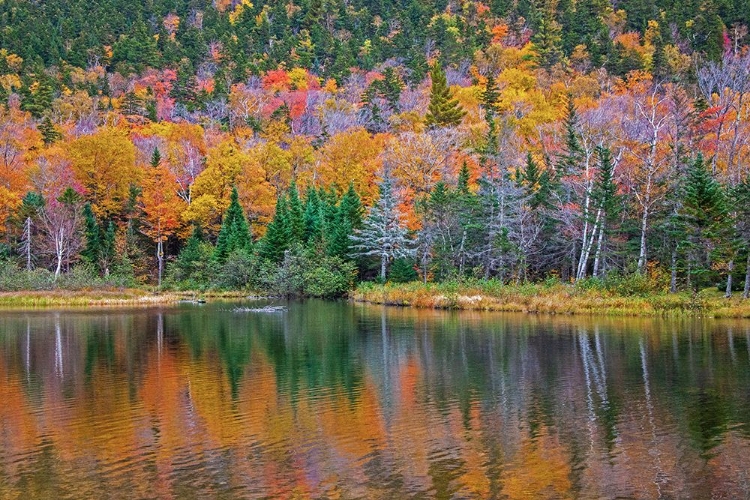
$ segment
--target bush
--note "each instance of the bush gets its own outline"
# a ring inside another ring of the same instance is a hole
[[[20,268],[10,260],[0,260],[0,291],[44,291],[60,289],[69,290],[78,290],[90,288],[120,288],[132,286],[132,277],[114,273],[105,278],[101,277],[93,265],[86,263],[80,263],[74,267],[67,273],[60,274],[56,281],[53,272],[43,268],[39,268],[29,271]]]
[[[261,290],[274,295],[285,296],[331,297],[342,296],[353,288],[356,271],[356,264],[334,256],[323,256],[311,251],[286,252],[283,262],[278,265],[265,261],[259,266],[253,284]]]
[[[399,258],[394,260],[390,267],[388,278],[388,281],[395,283],[406,283],[418,280],[419,277],[415,269],[415,263],[413,259],[409,258]]]

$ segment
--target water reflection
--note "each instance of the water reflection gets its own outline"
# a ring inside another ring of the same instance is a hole
[[[467,313],[457,314],[312,302],[291,305],[286,313],[258,314],[233,312],[229,304],[146,311],[3,313],[0,323],[0,497],[198,498],[203,497],[482,498],[749,497],[748,460],[750,451],[750,325],[694,320],[575,319]]]

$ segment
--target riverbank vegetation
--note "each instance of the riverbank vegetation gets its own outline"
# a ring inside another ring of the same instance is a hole
[[[352,294],[353,300],[366,303],[438,309],[474,310],[573,315],[597,315],[646,317],[651,316],[697,315],[718,318],[750,318],[750,302],[739,298],[727,299],[717,289],[707,289],[700,292],[685,292],[673,293],[652,290],[642,293],[629,293],[600,281],[591,279],[575,284],[563,284],[557,281],[537,284],[519,285],[506,285],[493,280],[487,281],[477,280],[466,282],[388,284],[362,283]]]
[[[93,20],[79,0],[55,0],[41,9],[33,2],[14,0],[0,5],[0,214],[0,291],[152,287],[159,290],[240,290],[287,296],[340,297],[362,282],[495,283],[525,287],[548,282],[583,290],[591,283],[658,278],[676,298],[719,286],[726,297],[750,295],[750,60],[745,5],[660,5],[649,10],[629,3],[553,2],[544,5],[470,2],[451,4],[343,2],[266,5],[240,2],[99,3]]]

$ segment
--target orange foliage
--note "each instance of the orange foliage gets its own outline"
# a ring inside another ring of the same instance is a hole
[[[385,139],[383,135],[372,136],[366,130],[357,128],[334,135],[320,150],[319,163],[317,170],[313,176],[313,182],[320,185],[333,186],[339,193],[343,193],[348,187],[349,183],[353,184],[365,203],[371,203],[377,193],[377,187],[373,181],[381,167],[380,155],[384,147]]]

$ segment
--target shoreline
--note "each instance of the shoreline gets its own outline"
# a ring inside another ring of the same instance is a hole
[[[593,316],[647,317],[674,316],[695,316],[713,318],[750,319],[750,300],[744,300],[739,293],[731,299],[724,299],[722,292],[706,290],[696,295],[684,292],[673,294],[661,292],[642,295],[630,296],[597,290],[579,289],[572,285],[560,284],[551,287],[543,285],[509,285],[501,286],[486,284],[427,283],[385,284],[362,283],[348,295],[352,302],[421,309],[508,312],[530,314]],[[173,291],[157,292],[145,289],[128,288],[124,289],[100,289],[0,292],[0,310],[44,309],[49,308],[86,308],[151,307],[176,304],[182,301],[232,300],[264,297],[249,292],[231,291]]]
[[[174,304],[184,301],[211,299],[238,299],[247,297],[249,293],[241,292],[177,292],[173,291],[157,292],[134,288],[121,289],[62,290],[42,291],[32,291],[0,292],[0,310],[39,309],[59,307],[70,308],[93,307],[97,308],[118,307],[149,307]]]
[[[359,285],[349,296],[354,302],[425,309],[488,311],[557,315],[652,317],[667,316],[696,316],[716,318],[750,319],[750,300],[742,299],[740,293],[729,299],[724,298],[721,292],[704,291],[697,294],[683,292],[674,294],[661,292],[644,295],[630,296],[600,291],[578,289],[571,285],[560,284],[550,287],[542,285],[494,286],[423,283],[389,284],[384,285],[365,283]]]

